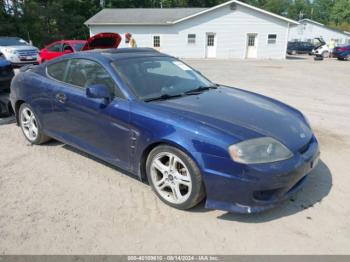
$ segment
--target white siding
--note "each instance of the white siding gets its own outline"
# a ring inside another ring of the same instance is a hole
[[[306,21],[302,21],[300,25],[295,27],[291,28],[289,40],[292,40],[307,41],[311,39],[322,37],[326,43],[328,43],[332,40],[330,39],[339,40],[338,44],[344,44],[349,43],[350,37],[350,35],[332,30],[320,25],[315,24],[311,22]]]
[[[206,55],[206,33],[215,33],[217,38],[217,58],[240,58],[242,59],[246,57],[247,37],[247,33],[256,33],[258,44],[257,58],[264,59],[284,59],[285,57],[289,26],[287,22],[242,6],[238,6],[236,10],[231,10],[229,6],[225,6],[216,10],[179,23],[174,25],[162,26],[90,26],[90,33],[92,35],[102,32],[117,32],[123,35],[127,32],[132,33],[139,47],[153,47],[153,36],[158,34],[161,38],[161,46],[160,51],[175,56],[183,58],[204,58]],[[277,34],[277,40],[276,44],[268,44],[268,34]],[[196,44],[188,44],[188,34],[196,34]],[[127,47],[123,39],[122,47]]]

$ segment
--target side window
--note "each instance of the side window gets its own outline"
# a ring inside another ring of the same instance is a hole
[[[103,84],[110,89],[112,94],[119,97],[123,97],[119,89],[116,85],[114,81],[107,71],[99,64],[93,61],[84,59],[72,59],[69,67],[67,77],[65,82],[82,88],[86,88],[92,85],[99,84]]]
[[[73,48],[68,44],[64,44],[63,49],[64,53],[66,51],[74,52]]]
[[[55,44],[54,44],[48,47],[47,50],[53,52],[61,52],[61,44],[59,43]]]
[[[48,65],[47,68],[47,74],[53,78],[59,81],[64,81],[65,74],[66,70],[66,65],[67,67],[68,60],[65,60],[63,61]]]
[[[268,44],[276,44],[277,40],[277,35],[275,34],[269,34],[268,37]]]

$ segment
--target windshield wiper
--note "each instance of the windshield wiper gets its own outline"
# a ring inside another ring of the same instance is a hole
[[[219,87],[215,86],[199,86],[198,88],[191,90],[190,90],[184,93],[187,95],[195,94],[205,92],[203,91],[207,91],[211,89],[216,89]]]
[[[182,94],[172,95],[166,94],[165,94],[161,95],[162,96],[152,98],[144,99],[144,102],[148,102],[157,101],[166,100],[174,98],[182,97],[184,95]]]

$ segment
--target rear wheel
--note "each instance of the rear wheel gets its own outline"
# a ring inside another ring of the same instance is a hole
[[[23,133],[25,137],[30,143],[38,145],[42,144],[50,140],[50,138],[44,134],[43,133],[41,129],[40,123],[38,119],[33,110],[28,104],[24,103],[25,104],[22,104],[19,110],[19,123]]]
[[[187,154],[176,148],[165,145],[157,147],[150,152],[147,161],[146,168],[148,180],[152,188],[158,197],[166,204],[175,208],[185,210],[192,208],[202,201],[205,196],[205,192],[202,177],[199,169],[196,164]]]

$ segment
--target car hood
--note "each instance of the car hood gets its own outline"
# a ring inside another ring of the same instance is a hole
[[[21,50],[39,50],[36,47],[32,46],[23,45],[20,45],[16,46],[0,46],[0,49],[8,48],[20,51]]]
[[[11,66],[11,63],[8,61],[4,59],[0,58],[0,67],[4,67]]]
[[[153,104],[159,109],[177,114],[190,120],[214,128],[218,129],[231,135],[240,140],[250,139],[254,137],[268,136],[277,139],[293,151],[298,150],[307,144],[313,136],[312,131],[308,125],[300,112],[280,102],[260,95],[237,89],[225,87],[221,87],[216,90],[211,90],[195,96],[187,96],[175,99],[157,102]]]
[[[84,51],[96,49],[101,49],[118,48],[121,42],[122,38],[119,34],[115,33],[101,33],[89,38],[84,46],[80,51]]]

